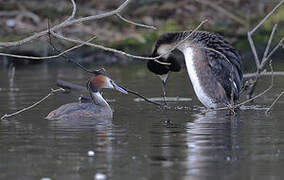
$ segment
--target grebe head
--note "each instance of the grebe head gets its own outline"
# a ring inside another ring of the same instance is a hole
[[[147,68],[152,72],[160,77],[164,85],[166,84],[167,76],[168,78],[168,73],[171,71],[176,72],[180,71],[181,67],[180,63],[177,61],[175,53],[179,51],[178,50],[174,50],[169,54],[163,56],[157,59],[159,61],[158,63],[157,61],[153,60],[149,60],[147,63]],[[168,52],[169,51],[171,46],[167,44],[159,44],[157,43],[155,48],[151,56],[152,57],[156,57],[164,54]],[[159,62],[164,62],[169,64],[165,64],[159,63]]]
[[[105,71],[99,70],[101,71],[96,71],[94,76],[93,76],[91,80],[89,80],[87,84],[87,88],[93,92],[94,93],[98,92],[101,89],[106,88],[110,89],[114,89],[122,93],[127,94],[128,94],[127,90],[119,86],[109,77]]]

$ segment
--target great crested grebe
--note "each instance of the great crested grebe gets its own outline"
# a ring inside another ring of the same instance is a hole
[[[112,118],[113,114],[113,112],[111,108],[104,98],[102,96],[99,90],[103,88],[107,88],[114,89],[121,92],[125,94],[129,93],[124,89],[119,86],[103,71],[97,71],[91,80],[88,81],[87,86],[88,89],[90,93],[91,98],[91,102],[83,103],[71,103],[60,106],[59,108],[49,113],[46,119],[51,120],[69,119],[80,118],[92,117],[97,118],[97,117],[108,118]]]
[[[183,31],[185,32],[167,33],[160,36],[157,41],[151,57],[155,57],[164,54],[190,35],[191,36],[176,48],[183,53],[188,74],[192,83],[196,95],[203,105],[209,108],[216,108],[230,104],[231,92],[233,92],[233,97],[234,101],[238,100],[243,78],[241,54],[225,40],[224,40],[222,36],[208,32],[202,31],[196,31],[192,33],[192,31]],[[174,55],[170,54],[157,59],[162,62],[168,62],[172,65],[164,65],[152,60],[148,61],[147,66],[150,71],[160,76],[164,85],[169,71],[180,71],[180,66]]]

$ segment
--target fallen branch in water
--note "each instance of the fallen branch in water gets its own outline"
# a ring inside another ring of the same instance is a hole
[[[58,92],[63,92],[66,90],[62,88],[58,88],[60,89],[51,89],[50,93],[44,97],[40,100],[30,106],[27,107],[15,112],[10,114],[6,114],[1,117],[1,120],[6,118],[10,118],[11,117],[19,114],[32,108],[36,106],[45,100],[49,97],[53,95]]]

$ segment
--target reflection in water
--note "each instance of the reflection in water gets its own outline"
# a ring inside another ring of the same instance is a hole
[[[240,131],[239,126],[239,121],[237,117],[226,116],[221,112],[209,112],[205,113],[192,114],[193,118],[187,117],[185,122],[164,129],[159,135],[160,140],[155,142],[153,146],[154,154],[151,158],[154,164],[159,164],[164,167],[167,167],[167,171],[163,171],[163,179],[173,179],[177,177],[194,177],[198,179],[206,177],[222,175],[223,170],[227,168],[226,172],[230,171],[230,163],[239,159],[239,144],[238,135]],[[152,132],[155,137],[158,132]]]
[[[238,138],[240,130],[239,123],[240,123],[237,117],[228,116],[224,116],[224,112],[208,112],[204,114],[199,114],[195,115],[195,121],[187,123],[187,137],[186,139],[188,147],[187,166],[188,171],[187,174],[192,175],[205,176],[209,177],[213,175],[222,175],[223,170],[229,171],[231,170],[228,162],[235,161],[239,159],[239,149],[240,147]]]

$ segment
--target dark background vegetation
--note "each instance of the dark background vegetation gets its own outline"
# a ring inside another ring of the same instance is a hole
[[[146,55],[150,54],[154,42],[159,35],[166,32],[181,31],[194,28],[204,19],[210,20],[200,29],[222,34],[224,36],[243,52],[244,56],[250,56],[250,50],[246,35],[248,30],[253,28],[279,1],[275,0],[182,0],[176,1],[172,0],[135,0],[124,11],[122,15],[136,22],[157,26],[158,30],[155,31],[134,26],[126,23],[114,16],[97,21],[91,21],[87,23],[79,24],[62,29],[62,33],[70,37],[77,37],[85,40],[94,34],[98,35],[97,43],[122,50],[133,54]],[[72,10],[72,3],[68,0],[48,0],[44,1],[40,0],[0,0],[0,41],[11,41],[18,40],[39,31],[47,28],[48,18],[52,25],[58,24],[70,15]],[[284,36],[283,26],[284,8],[280,7],[272,17],[267,20],[267,21],[253,37],[259,50],[264,49],[273,25],[278,22],[278,30],[274,39],[276,43],[280,38]],[[88,16],[98,14],[112,10],[118,7],[124,1],[120,0],[77,0],[78,11],[77,16]],[[22,47],[5,49],[2,51],[14,52],[22,54],[33,54],[41,56],[52,54],[48,45],[46,37],[38,41],[30,43]],[[95,58],[89,54],[96,54],[96,57],[107,56],[101,61],[95,61],[103,64],[106,60],[109,63],[116,62],[118,58],[114,58],[111,54],[90,48],[85,48],[75,52],[80,53],[81,60],[87,62]],[[71,45],[65,42],[61,42],[61,50]],[[130,62],[121,60],[120,62]]]

